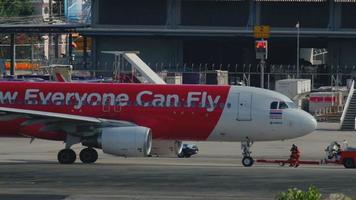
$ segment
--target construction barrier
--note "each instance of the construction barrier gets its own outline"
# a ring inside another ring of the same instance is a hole
[[[39,68],[39,64],[35,63],[21,62],[16,62],[15,65],[15,70],[35,70]],[[10,62],[6,62],[5,65],[6,70],[10,70]]]

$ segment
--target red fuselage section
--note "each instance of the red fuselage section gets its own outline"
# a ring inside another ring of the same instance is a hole
[[[230,86],[183,85],[126,84],[96,83],[68,83],[48,82],[44,83],[22,82],[0,82],[0,106],[5,107],[51,112],[93,117],[114,120],[121,120],[131,122],[141,126],[151,128],[154,139],[195,140],[206,140],[216,125],[222,114],[230,88]],[[33,136],[46,139],[61,140],[65,139],[65,133],[61,132],[41,132],[41,124],[37,124],[29,126],[22,126],[26,118],[10,118],[0,121],[0,136],[6,137],[13,136]]]

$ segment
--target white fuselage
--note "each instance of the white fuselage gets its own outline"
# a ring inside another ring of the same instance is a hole
[[[300,109],[294,107],[290,108],[293,103],[289,98],[279,93],[262,89],[249,87],[231,87],[228,97],[227,103],[219,120],[208,140],[213,141],[242,141],[248,139],[255,141],[266,141],[290,139],[302,136],[310,133],[314,131],[317,124],[315,118],[308,113]],[[281,109],[271,109],[271,102],[288,102],[290,107]]]

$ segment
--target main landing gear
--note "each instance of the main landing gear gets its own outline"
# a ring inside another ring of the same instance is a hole
[[[79,156],[81,161],[84,163],[94,163],[98,158],[98,154],[96,150],[92,148],[88,147],[89,148],[86,148],[82,150],[81,151]]]
[[[58,153],[57,157],[60,164],[73,164],[76,160],[77,156],[75,152],[71,148],[72,145],[80,142],[80,138],[71,136],[68,136],[65,142],[66,144],[65,149],[63,149]],[[84,163],[88,164],[89,163],[95,163],[98,158],[98,154],[96,150],[93,148],[89,147],[82,150],[81,151],[79,155],[80,160]]]
[[[60,164],[73,164],[75,161],[77,157],[76,153],[71,149],[63,149],[58,153],[57,157]],[[98,154],[96,150],[92,148],[89,147],[82,150],[81,151],[79,155],[80,160],[84,163],[87,164],[96,162],[96,161],[98,158]]]
[[[60,164],[71,164],[75,162],[76,158],[76,153],[71,149],[63,149],[58,153],[57,157]]]
[[[248,167],[252,166],[254,163],[254,161],[252,157],[251,158],[251,153],[250,148],[252,147],[253,141],[252,141],[247,137],[246,136],[246,140],[242,141],[241,144],[242,153],[243,157],[242,162],[243,166]]]

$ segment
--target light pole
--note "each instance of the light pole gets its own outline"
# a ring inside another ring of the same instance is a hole
[[[300,41],[299,43],[300,39],[300,25],[299,20],[297,24],[296,23],[297,33],[297,64],[296,62],[297,77],[299,80],[300,76],[299,68],[299,64],[300,58],[299,60],[300,54],[299,56],[300,52],[300,45],[299,47],[300,43],[299,45]]]

